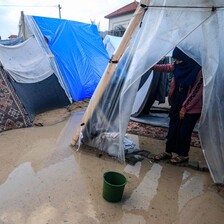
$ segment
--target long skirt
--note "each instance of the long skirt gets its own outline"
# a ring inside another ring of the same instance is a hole
[[[172,153],[170,152],[172,152],[176,153],[181,156],[188,156],[189,150],[190,150],[191,136],[194,128],[200,116],[200,114],[185,114],[185,118],[182,120],[179,119],[179,114],[177,114],[170,117],[169,129],[167,137],[166,148],[166,152]]]

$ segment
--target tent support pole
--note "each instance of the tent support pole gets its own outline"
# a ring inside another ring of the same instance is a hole
[[[145,11],[145,8],[141,7],[141,4],[145,5],[149,5],[149,0],[141,0],[125,32],[120,44],[115,53],[113,56],[112,60],[108,65],[104,73],[102,78],[99,83],[89,103],[85,113],[81,121],[82,127],[87,123],[93,113],[107,86],[112,77],[117,66],[117,63],[113,63],[113,61],[119,62],[119,61],[123,54],[132,36],[132,35],[140,23]],[[80,136],[81,124],[76,131],[75,135],[72,139],[71,144],[73,146],[75,146]]]
[[[24,13],[25,12],[21,11],[21,26],[23,38],[23,40],[26,40],[25,29],[25,24],[24,17]]]

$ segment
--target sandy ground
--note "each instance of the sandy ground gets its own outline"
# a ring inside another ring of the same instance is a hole
[[[108,156],[84,146],[78,151],[69,144],[83,113],[86,103],[73,105],[69,109],[59,109],[38,116],[35,121],[36,127],[14,130],[0,133],[0,224],[60,224],[65,223],[96,224],[100,223],[157,224],[177,224],[181,223],[192,224],[205,223],[203,224],[223,223],[224,215],[224,197],[223,188],[214,184],[209,172],[204,172],[185,167],[177,167],[165,162],[155,163],[146,158],[133,166],[121,163]],[[103,199],[102,195],[103,183],[103,174],[110,170],[117,171],[124,174],[128,180],[122,201],[118,203],[110,203]],[[142,136],[128,135],[138,145],[139,149],[149,150],[154,153],[164,150],[165,141]],[[203,156],[199,147],[191,147],[191,160],[204,161]],[[76,112],[71,116],[72,110]]]

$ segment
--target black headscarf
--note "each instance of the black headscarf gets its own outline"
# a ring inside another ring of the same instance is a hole
[[[180,60],[183,62],[179,64],[174,63],[174,70],[173,72],[176,84],[185,87],[191,86],[195,81],[198,73],[201,69],[201,67],[198,63],[188,56],[178,48],[176,47],[173,51],[173,55],[171,56],[175,59]]]

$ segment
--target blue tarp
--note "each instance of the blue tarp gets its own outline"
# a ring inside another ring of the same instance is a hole
[[[79,22],[60,19],[33,16],[34,19],[41,31],[47,40],[50,48],[55,57],[64,78],[74,101],[78,100],[82,100],[86,98],[91,98],[94,91],[100,80],[109,61],[109,57],[98,31],[96,25],[87,24]]]

